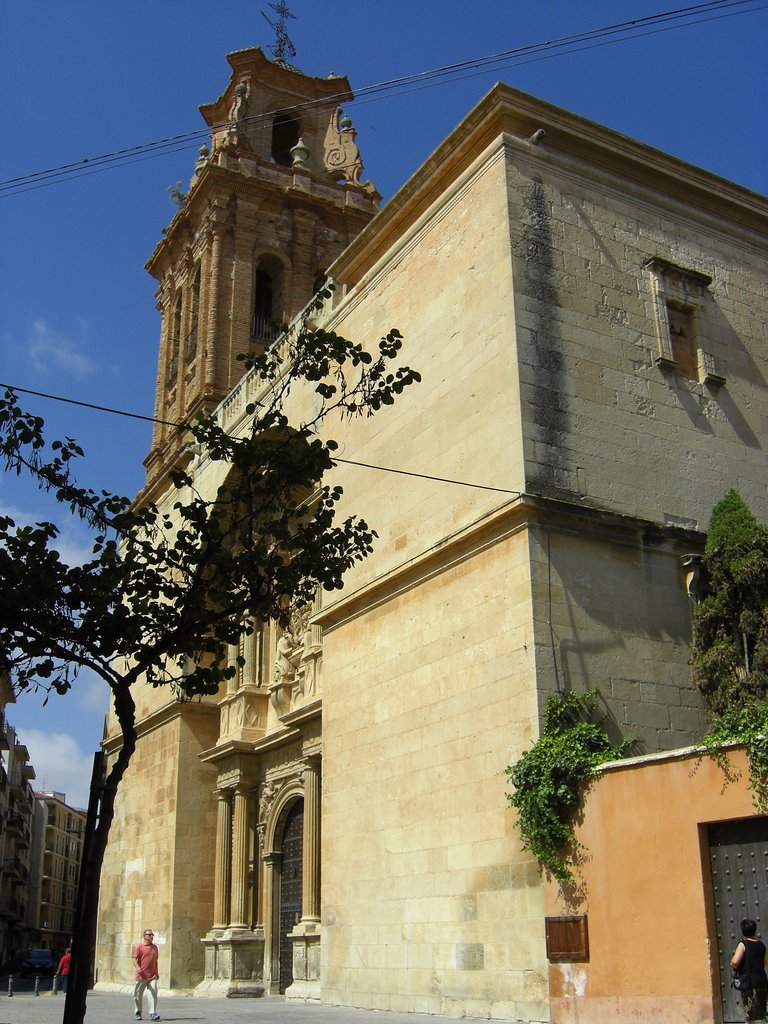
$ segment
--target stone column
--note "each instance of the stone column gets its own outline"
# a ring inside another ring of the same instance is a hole
[[[256,927],[263,930],[265,923],[265,916],[264,911],[265,905],[264,882],[265,873],[264,864],[264,851],[265,829],[264,824],[256,823],[255,830],[254,863],[253,869],[254,885],[254,922]]]
[[[247,635],[243,637],[243,653],[245,661],[242,671],[242,680],[245,685],[258,685],[259,681],[259,647],[261,635],[259,623],[252,621],[254,632],[249,636]]]
[[[229,916],[229,898],[231,874],[231,845],[232,823],[231,792],[227,790],[218,790],[218,806],[214,892],[214,929],[227,927]]]
[[[170,313],[169,302],[169,292],[166,282],[162,287],[162,298],[156,307],[161,314],[160,351],[160,357],[158,361],[158,374],[155,401],[155,420],[167,420],[166,409],[166,379],[168,340]],[[161,423],[157,422],[153,425],[153,445],[166,439],[171,429],[165,422]]]
[[[249,838],[248,799],[249,786],[242,782],[237,784],[234,795],[234,825],[232,855],[232,884],[231,895],[230,928],[245,928],[249,926],[247,907],[248,877],[248,842]]]
[[[226,687],[228,693],[233,693],[237,691],[238,687],[238,682],[241,672],[237,662],[239,655],[239,644],[228,644],[228,667],[235,668],[235,675],[231,678],[227,680]]]
[[[307,762],[303,772],[304,790],[303,847],[302,886],[302,920],[308,922],[320,922],[320,759],[311,758]]]

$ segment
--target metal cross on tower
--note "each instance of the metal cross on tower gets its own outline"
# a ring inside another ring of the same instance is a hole
[[[276,44],[268,48],[277,62],[286,63],[286,57],[296,57],[296,50],[288,35],[285,24],[288,18],[295,19],[295,15],[290,11],[285,0],[277,0],[279,1],[268,5],[278,16],[276,21],[271,20],[262,10],[262,15],[276,34]]]

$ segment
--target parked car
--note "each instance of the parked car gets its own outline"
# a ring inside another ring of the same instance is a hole
[[[38,976],[52,977],[55,973],[56,967],[53,951],[48,949],[29,949],[23,958],[21,965],[21,977]]]

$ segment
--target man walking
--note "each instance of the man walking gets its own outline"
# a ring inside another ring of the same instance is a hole
[[[143,932],[143,941],[135,945],[132,952],[132,959],[136,969],[136,981],[134,990],[135,1020],[141,1020],[143,997],[145,990],[147,991],[150,1010],[149,1019],[153,1021],[160,1021],[157,1011],[158,952],[158,947],[153,943],[154,933],[148,929]]]

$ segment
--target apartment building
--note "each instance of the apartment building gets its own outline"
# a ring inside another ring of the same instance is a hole
[[[34,796],[30,783],[35,777],[34,767],[29,763],[29,750],[18,741],[15,729],[6,722],[4,708],[0,713],[0,962],[9,963],[30,944],[30,929],[28,921],[28,897],[30,877],[30,849],[32,842],[32,823]],[[2,686],[11,688],[5,680]]]
[[[29,915],[29,920],[40,948],[48,948],[61,953],[71,941],[87,812],[68,806],[65,793],[55,791],[35,792]]]

